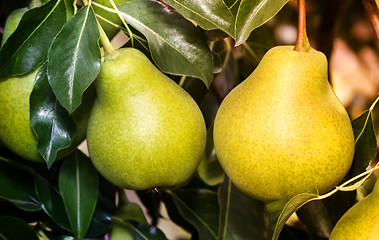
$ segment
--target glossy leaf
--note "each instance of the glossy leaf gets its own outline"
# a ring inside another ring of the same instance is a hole
[[[232,239],[237,240],[250,239],[253,235],[255,240],[265,240],[267,230],[267,226],[265,213],[265,206],[263,202],[252,198],[242,193],[233,185],[229,179],[226,179],[219,189],[218,195],[220,207],[220,213],[219,240],[225,240]]]
[[[242,0],[239,6],[236,18],[235,26],[236,34],[236,46],[242,44],[249,36],[252,31],[262,25],[275,15],[289,0]]]
[[[319,195],[310,193],[305,193],[297,195],[288,201],[285,200],[272,202],[267,205],[267,210],[269,214],[269,226],[271,231],[269,235],[272,235],[272,240],[277,240],[279,237],[279,235],[289,217],[295,212],[302,206],[307,203],[318,198]]]
[[[353,163],[348,175],[350,178],[364,171],[368,166],[375,158],[377,149],[377,143],[374,128],[371,110],[367,110],[361,115],[357,118],[352,121],[352,125],[354,133],[356,145],[355,146],[355,151]]]
[[[16,239],[38,240],[36,233],[31,226],[30,226],[24,221],[23,220],[16,217],[10,216],[1,216],[0,214],[0,239],[5,240],[18,240]]]
[[[13,167],[3,163],[0,163],[0,199],[4,199],[10,201],[19,208],[26,211],[37,211],[42,210],[37,200],[37,195],[36,197],[33,184],[34,180],[34,176],[28,172]]]
[[[217,195],[215,192],[205,189],[179,189],[172,192],[168,192],[176,207],[181,214],[183,218],[192,224],[198,230],[199,240],[218,239],[218,229],[219,213],[217,199]]]
[[[127,222],[131,228],[134,234],[134,239],[137,240],[165,240],[167,239],[162,231],[158,228],[154,226],[145,225],[137,222],[136,221],[128,220]]]
[[[46,60],[48,48],[56,35],[60,31],[66,20],[65,5],[63,0],[53,0],[38,8],[31,9],[24,14],[15,32],[10,36],[8,40],[0,50],[0,78],[4,78],[16,75],[24,74],[34,69]]]
[[[98,194],[98,176],[96,171],[90,160],[84,154],[79,151],[76,151],[68,158],[62,166],[59,175],[59,185],[60,191],[69,220],[72,232],[76,238],[83,238],[85,235],[90,225],[96,205]]]
[[[231,36],[234,37],[234,24],[235,20],[234,17],[223,0],[204,1],[202,0],[165,0],[165,2],[172,6],[177,10],[185,17],[194,21],[203,28],[207,30],[215,29],[219,29]]]
[[[82,94],[96,78],[100,70],[101,58],[100,48],[98,43],[99,37],[99,32],[96,19],[92,9],[89,5],[79,10],[64,26],[61,31],[53,41],[48,53],[48,78],[50,85],[54,92],[56,97],[60,103],[70,114],[81,104]]]
[[[30,96],[30,125],[37,137],[38,141],[38,147],[39,151],[45,160],[49,168],[52,165],[56,159],[57,153],[60,149],[64,149],[71,145],[76,133],[76,124],[65,108],[63,108],[57,100],[48,82],[47,73],[47,64],[44,63],[37,74],[33,89]]]
[[[64,206],[63,201],[57,190],[53,188],[47,180],[40,176],[36,176],[35,181],[35,190],[39,200],[42,208],[48,216],[62,228],[70,232],[70,227],[67,215]]]
[[[163,72],[175,75],[185,75],[200,78],[209,88],[213,75],[213,57],[204,38],[196,27],[190,22],[185,19],[179,14],[167,8],[159,2],[150,0],[136,0],[120,5],[119,9],[126,21],[143,34],[147,38],[152,57],[154,61]]]

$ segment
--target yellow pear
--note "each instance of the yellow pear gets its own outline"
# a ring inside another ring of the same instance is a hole
[[[357,203],[345,213],[337,223],[332,232],[329,239],[332,240],[379,240],[379,181],[377,181],[372,192],[367,196],[363,199]]]
[[[351,165],[354,154],[354,135],[348,114],[334,93],[327,80],[327,60],[323,53],[310,48],[305,51],[295,51],[293,46],[277,46],[268,51],[252,74],[228,94],[222,103],[216,115],[214,126],[214,143],[217,156],[224,170],[234,184],[243,192],[255,198],[266,201],[271,201],[290,198],[298,194],[316,189],[322,193],[332,188],[345,176]]]
[[[155,187],[170,187],[182,184],[190,178],[195,171],[202,157],[205,148],[206,138],[206,131],[205,124],[202,114],[195,101],[180,87],[156,68],[142,52],[132,48],[124,48],[118,50],[115,56],[106,56],[99,75],[95,83],[98,96],[91,112],[87,132],[87,140],[90,156],[97,170],[109,181],[118,187],[133,189],[147,189]]]
[[[13,77],[0,81],[0,142],[10,150],[21,157],[28,160],[38,162],[42,162],[44,161],[38,150],[38,145],[36,136],[30,126],[30,108],[29,97],[33,89],[35,77],[39,69],[39,68],[25,75]],[[90,109],[92,105],[93,89],[84,93],[82,105],[73,113],[73,117],[77,125],[77,132],[74,140],[72,146],[59,152],[56,159],[60,159],[72,152],[81,141],[85,138],[86,132],[86,127]]]

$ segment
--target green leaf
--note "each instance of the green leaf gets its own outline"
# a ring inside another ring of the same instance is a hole
[[[205,153],[197,169],[197,171],[201,179],[207,184],[211,186],[214,186],[219,184],[223,182],[224,180],[224,173],[218,161],[214,147],[213,140],[213,125],[210,125],[212,126],[208,128],[207,141],[206,146]]]
[[[271,231],[270,236],[272,233],[272,240],[277,240],[279,237],[279,235],[289,217],[295,212],[302,206],[310,201],[318,199],[319,195],[311,193],[305,193],[297,195],[288,201],[286,200],[272,202],[267,205],[267,210],[269,214],[269,226]]]
[[[0,50],[0,78],[6,78],[12,76],[24,74],[34,69],[46,60],[48,48],[56,35],[64,24],[66,20],[65,5],[63,0],[58,0],[54,1],[51,1],[41,7],[32,9],[26,12],[23,16],[17,28]]]
[[[96,19],[92,8],[88,5],[79,10],[64,26],[61,31],[53,41],[48,53],[48,78],[50,85],[54,92],[56,97],[62,106],[67,109],[70,114],[81,104],[82,94],[96,78],[100,70],[101,58],[100,48],[98,42],[99,36],[99,32]]]
[[[38,240],[38,238],[35,232],[32,227],[31,227],[24,221],[23,220],[16,217],[10,216],[1,216],[0,214],[0,239],[5,240],[18,240],[16,239]]]
[[[67,215],[65,211],[63,200],[56,189],[52,187],[48,181],[42,177],[37,175],[35,178],[35,191],[41,204],[42,208],[48,216],[62,228],[70,232],[70,226]]]
[[[66,110],[60,104],[57,100],[48,82],[47,73],[47,65],[45,61],[37,74],[33,89],[30,96],[30,125],[37,137],[38,141],[38,147],[39,151],[45,160],[49,168],[52,165],[56,159],[58,151],[71,145],[76,133],[76,123]]]
[[[154,226],[150,226],[139,223],[135,221],[129,220],[127,222],[132,229],[132,232],[133,230],[135,240],[165,240],[167,239],[162,231],[158,228]]]
[[[355,151],[353,163],[351,168],[348,174],[348,176],[352,177],[366,170],[370,163],[375,159],[377,148],[377,144],[371,110],[367,110],[361,115],[357,118],[352,121],[352,125],[354,133],[356,145],[355,143]]]
[[[197,229],[200,240],[218,239],[218,230],[219,212],[217,200],[217,193],[206,189],[180,189],[173,191],[169,191],[167,192],[170,196],[179,212],[181,213],[182,217],[192,224]]]
[[[267,225],[265,219],[265,206],[263,202],[252,198],[242,193],[233,185],[229,179],[226,179],[223,184],[219,188],[218,195],[220,207],[220,213],[219,240],[226,240],[230,239],[237,240],[250,239],[253,235],[255,240],[259,240],[260,239],[265,240]]]
[[[199,31],[192,23],[188,21],[179,14],[167,8],[159,2],[150,0],[136,0],[120,5],[119,9],[126,21],[143,34],[147,38],[153,60],[163,72],[175,75],[183,75],[195,77],[201,79],[209,88],[213,75],[213,57],[211,52],[208,47],[207,43]]]
[[[198,24],[203,28],[207,30],[215,29],[219,29],[231,36],[234,37],[234,24],[235,20],[234,17],[223,0],[204,1],[202,0],[166,0],[164,1],[173,7],[178,11],[185,17],[194,21]]]
[[[65,161],[61,168],[59,175],[59,185],[60,191],[70,223],[71,229],[75,238],[83,238],[85,235],[90,225],[95,208],[98,196],[98,175],[90,160],[84,154],[79,151],[76,151]]]
[[[34,176],[28,172],[22,170],[8,165],[9,164],[0,163],[0,199],[4,199],[9,201],[19,208],[26,211],[37,211],[41,210],[41,208],[37,201],[37,197],[35,193],[33,184],[34,180]]]
[[[289,0],[242,0],[237,13],[235,25],[236,35],[236,46],[242,44],[249,36],[252,31],[262,25],[275,15]]]

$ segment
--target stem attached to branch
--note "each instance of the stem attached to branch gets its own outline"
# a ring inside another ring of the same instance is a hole
[[[377,38],[379,41],[379,10],[377,5],[376,4],[375,0],[362,0],[364,7],[368,15]]]
[[[303,52],[309,51],[310,47],[310,46],[306,32],[306,17],[305,4],[305,0],[298,0],[298,7],[299,11],[298,22],[298,30],[297,41],[294,50],[297,51],[305,51]]]

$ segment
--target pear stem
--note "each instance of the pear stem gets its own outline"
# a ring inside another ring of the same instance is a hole
[[[306,31],[306,15],[305,4],[305,0],[298,0],[298,7],[299,11],[298,20],[298,30],[297,41],[294,50],[297,51],[301,51],[306,52],[310,50],[310,46]]]

